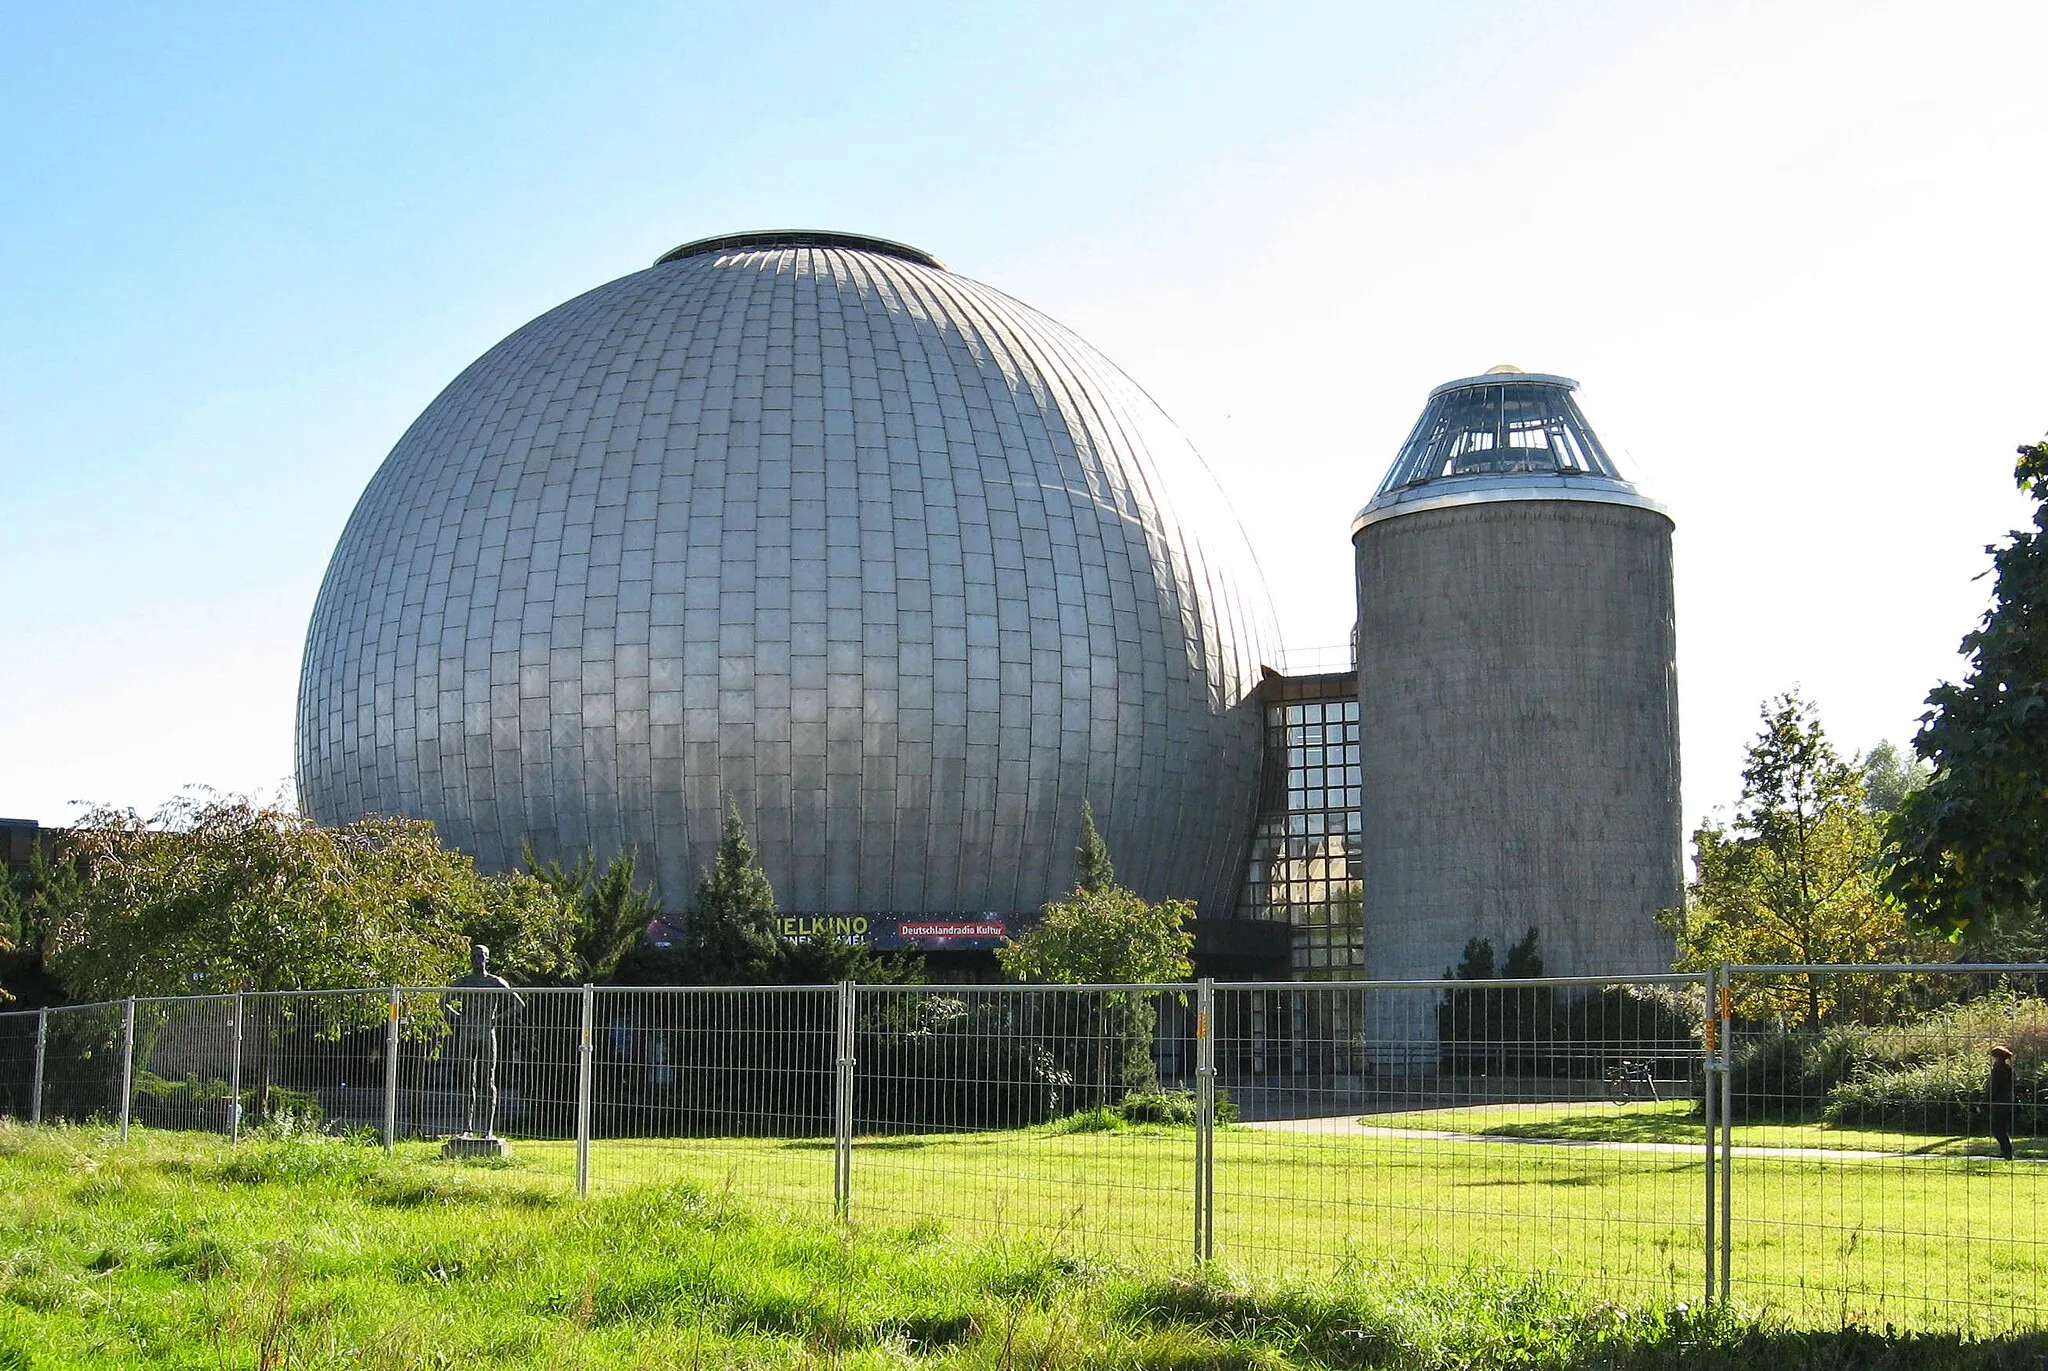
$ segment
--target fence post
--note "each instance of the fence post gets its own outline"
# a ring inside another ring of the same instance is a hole
[[[1709,967],[1703,987],[1704,997],[1701,1085],[1705,1174],[1704,1251],[1705,1303],[1711,1305],[1715,1299],[1717,1286],[1716,1273],[1718,1247],[1717,1228],[1718,1218],[1716,1190],[1718,1162],[1715,1106],[1718,1092],[1718,1033],[1716,971]]]
[[[397,1094],[399,1074],[400,1026],[401,1005],[399,987],[393,984],[389,989],[385,1043],[385,1059],[383,1111],[383,1147],[388,1157],[394,1152],[397,1117]]]
[[[857,989],[853,981],[844,981],[839,984],[837,998],[834,1109],[834,1191],[835,1215],[844,1221],[850,1215],[854,1089],[855,1076],[854,1033]]]
[[[590,982],[582,986],[580,1036],[576,1109],[576,1189],[579,1197],[588,1195],[594,1034],[594,987]]]
[[[125,1000],[123,1026],[123,1051],[119,1132],[120,1141],[127,1142],[129,1134],[132,1094],[135,1014],[136,997],[130,996]]]
[[[231,1144],[238,1143],[242,1116],[241,1103],[242,1059],[244,1032],[245,1001],[242,992],[235,992],[231,1005],[231,1034],[229,1063],[228,1124]]]
[[[1213,1034],[1214,978],[1204,977],[1198,981],[1196,995],[1196,1117],[1194,1193],[1195,1253],[1198,1262],[1206,1263],[1213,1257],[1213,1164],[1216,1076]]]
[[[32,1125],[40,1125],[42,1120],[48,1017],[47,1007],[38,1010],[30,1121]]]
[[[1721,1300],[1725,1304],[1730,1298],[1732,1239],[1732,1024],[1733,1014],[1732,973],[1730,967],[1722,966],[1718,980],[1718,1001],[1721,1058],[1719,1114],[1721,1127],[1721,1222],[1719,1271]]]

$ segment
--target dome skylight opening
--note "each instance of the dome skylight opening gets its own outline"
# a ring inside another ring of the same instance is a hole
[[[1599,477],[1615,480],[1623,479],[1569,394],[1575,383],[1558,377],[1518,376],[1511,381],[1491,374],[1437,388],[1376,494],[1382,495],[1427,482],[1448,478],[1526,474]]]

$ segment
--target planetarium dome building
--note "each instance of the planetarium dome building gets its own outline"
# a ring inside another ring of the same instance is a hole
[[[296,716],[298,784],[307,813],[326,823],[378,812],[423,816],[489,867],[511,866],[528,840],[545,855],[638,846],[672,910],[681,908],[732,804],[749,825],[785,911],[912,914],[1025,913],[1070,887],[1083,801],[1092,801],[1125,881],[1146,895],[1196,897],[1208,916],[1230,915],[1243,869],[1263,745],[1254,689],[1276,646],[1267,593],[1240,528],[1194,450],[1142,391],[1092,347],[1041,314],[904,246],[836,233],[756,233],[696,242],[544,314],[491,349],[450,384],[401,438],[360,499],[329,565],[309,627]]]

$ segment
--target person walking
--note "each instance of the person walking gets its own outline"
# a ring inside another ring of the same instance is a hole
[[[1991,1135],[1998,1145],[2003,1159],[2010,1161],[2014,1156],[2011,1133],[2015,1111],[2016,1091],[2011,1049],[2001,1043],[1989,1049],[1992,1060],[1987,1087]]]

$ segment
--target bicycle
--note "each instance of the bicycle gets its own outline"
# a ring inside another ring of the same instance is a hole
[[[1605,1074],[1610,1100],[1617,1105],[1625,1105],[1643,1097],[1645,1093],[1652,1102],[1662,1103],[1649,1063],[1622,1059],[1618,1064],[1607,1068]]]

